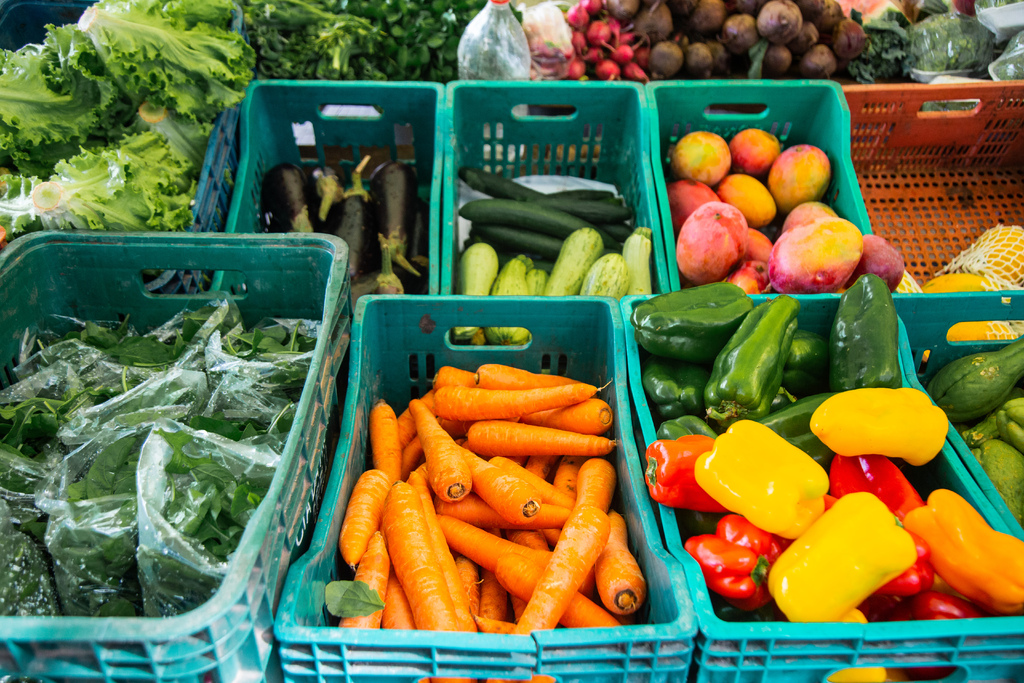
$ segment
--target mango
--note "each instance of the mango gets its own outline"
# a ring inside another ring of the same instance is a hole
[[[787,214],[804,202],[819,201],[824,195],[831,180],[831,171],[829,159],[822,150],[814,146],[805,144],[795,146],[782,152],[772,165],[768,177],[768,186],[780,213]]]
[[[787,216],[783,224],[782,232],[785,232],[797,226],[813,222],[819,218],[828,217],[838,217],[838,215],[831,207],[821,202],[813,201],[811,202],[805,202],[795,207]]]
[[[735,265],[745,258],[749,241],[748,228],[741,212],[733,206],[720,202],[709,202],[693,212],[680,229],[676,247],[676,258],[680,273],[687,282],[698,285],[721,281],[726,278]]]
[[[716,192],[723,202],[733,205],[742,212],[750,228],[759,229],[769,225],[776,216],[776,206],[771,194],[763,184],[752,176],[743,174],[732,174],[725,177],[716,188]]]
[[[668,198],[674,235],[677,237],[682,224],[697,208],[706,203],[720,200],[713,190],[703,183],[693,180],[685,179],[675,181],[667,184],[666,191]]]
[[[759,129],[745,129],[736,134],[729,142],[729,147],[732,159],[732,173],[741,173],[762,179],[766,177],[772,165],[781,152],[781,144],[777,137],[770,133]]]
[[[794,228],[780,236],[773,247],[769,263],[769,278],[774,291],[787,294],[812,294],[837,292],[846,284],[861,258],[864,248],[862,235],[855,225],[844,219],[828,217]]]
[[[863,274],[872,273],[882,278],[888,286],[891,292],[895,292],[903,277],[905,270],[904,260],[900,252],[883,237],[876,235],[863,235],[863,253],[846,286],[852,286],[853,282]]]
[[[773,244],[769,238],[761,231],[749,228],[749,243],[746,258],[750,260],[767,262],[770,257]]]
[[[727,281],[738,286],[749,295],[764,293],[769,287],[768,263],[758,260],[745,260],[728,276]]]
[[[722,137],[714,133],[697,130],[682,137],[673,148],[671,156],[671,169],[675,178],[695,180],[710,186],[717,185],[729,172],[731,165],[731,157],[728,144]]]

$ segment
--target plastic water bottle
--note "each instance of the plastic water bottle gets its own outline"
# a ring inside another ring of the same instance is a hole
[[[524,30],[511,11],[508,0],[490,0],[477,16],[469,23],[460,40],[458,48],[458,64],[459,78],[465,80],[529,80],[531,60],[529,45]]]

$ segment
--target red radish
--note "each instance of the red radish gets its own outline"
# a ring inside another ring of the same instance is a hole
[[[625,79],[642,83],[646,83],[650,80],[647,74],[639,65],[634,62],[631,62],[624,65],[622,69],[622,74]]]
[[[634,57],[634,51],[629,45],[621,44],[612,51],[610,56],[612,60],[621,65],[625,65],[633,61]]]
[[[599,13],[604,9],[603,4],[604,6],[603,0],[580,0],[580,4],[584,5],[584,9],[592,16],[593,16]]]
[[[584,53],[588,46],[585,33],[578,31],[573,31],[571,42],[576,54],[581,55]]]
[[[649,65],[650,47],[645,45],[634,50],[634,62],[642,69],[646,70]]]
[[[610,60],[606,59],[597,64],[595,68],[595,75],[599,80],[608,81],[620,79],[621,74],[621,70],[618,64]]]
[[[585,8],[582,1],[569,9],[566,14],[566,18],[567,22],[571,27],[582,31],[587,27],[590,22],[590,17]]]
[[[606,22],[617,42],[618,42],[622,26],[618,19],[613,17],[609,17]]]
[[[573,59],[569,62],[566,77],[569,80],[578,80],[585,76],[586,72],[586,63],[577,57]]]
[[[618,43],[623,44],[631,45],[636,41],[637,37],[636,33],[626,31],[628,32],[622,32],[619,34]]]
[[[587,39],[591,46],[601,46],[607,43],[611,36],[611,30],[606,22],[600,21],[593,21],[588,28],[586,32]]]
[[[588,50],[581,55],[583,61],[590,64],[597,64],[603,60],[604,56],[601,49],[595,47]]]

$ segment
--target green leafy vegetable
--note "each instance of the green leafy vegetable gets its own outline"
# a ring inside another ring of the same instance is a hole
[[[966,71],[976,71],[986,68],[993,59],[994,36],[977,19],[956,13],[931,16],[908,29],[910,41],[910,51],[914,60],[913,68],[925,72]]]
[[[1019,80],[1024,79],[1024,31],[1020,31],[1010,40],[1003,52],[989,67],[989,73],[993,80]]]
[[[32,539],[14,528],[11,522],[10,510],[4,501],[0,499],[0,544],[4,549],[4,562],[0,564],[0,616],[54,616],[59,614],[54,587],[49,574],[44,555]]]
[[[848,73],[860,83],[873,83],[878,79],[886,79],[904,77],[908,75],[913,61],[909,52],[909,37],[907,30],[911,24],[903,13],[893,9],[889,9],[879,17],[875,18],[863,27],[867,36],[867,43],[863,52],[848,64]],[[859,13],[853,9],[852,18],[859,21]]]
[[[762,75],[763,61],[769,46],[767,39],[762,38],[749,49],[748,53],[751,63],[748,72],[748,78],[753,79],[760,79]]]
[[[328,610],[332,615],[341,618],[368,616],[382,609],[384,605],[379,594],[363,581],[332,581],[325,586],[325,602]]]

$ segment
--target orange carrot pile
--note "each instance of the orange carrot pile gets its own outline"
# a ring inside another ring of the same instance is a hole
[[[629,551],[625,520],[610,508],[618,485],[616,467],[604,457],[613,453],[618,443],[603,436],[611,428],[614,415],[609,405],[595,396],[599,388],[576,380],[489,363],[472,371],[447,366],[438,369],[431,392],[411,402],[400,415],[384,401],[377,401],[369,416],[369,441],[373,467],[360,477],[350,495],[338,543],[342,559],[385,600],[383,610],[367,617],[342,619],[340,627],[474,631],[498,634],[529,634],[532,630],[562,627],[619,627],[626,616],[635,614],[646,599],[646,584],[635,557]]]

